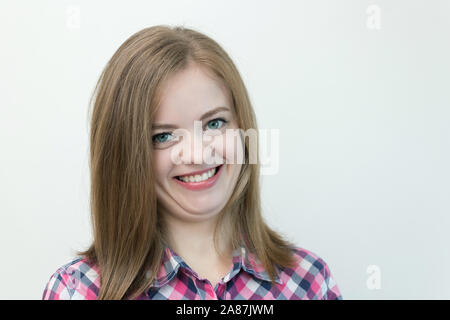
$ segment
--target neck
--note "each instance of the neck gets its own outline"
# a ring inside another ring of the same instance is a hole
[[[219,250],[222,251],[218,253],[214,245],[214,231],[217,221],[217,216],[203,221],[185,221],[177,219],[167,213],[164,220],[166,227],[166,241],[171,248],[181,256],[190,259],[205,259],[205,257],[211,260],[221,259],[225,256],[230,256],[232,250],[229,235],[229,233],[219,233]]]

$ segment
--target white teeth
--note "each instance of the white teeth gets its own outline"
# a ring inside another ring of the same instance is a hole
[[[214,168],[210,170],[206,172],[205,172],[201,175],[189,176],[185,176],[179,177],[179,179],[185,182],[199,182],[207,180],[215,174],[216,168]]]

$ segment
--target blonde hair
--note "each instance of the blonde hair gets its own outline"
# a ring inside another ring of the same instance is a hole
[[[143,29],[126,40],[113,55],[102,72],[91,98],[94,102],[90,121],[90,161],[91,187],[90,202],[93,242],[87,250],[77,252],[99,267],[101,282],[98,299],[133,299],[149,288],[160,267],[164,249],[164,228],[159,215],[154,180],[151,127],[161,96],[161,89],[171,76],[194,62],[205,67],[226,85],[230,91],[239,129],[257,128],[256,119],[246,88],[236,67],[226,52],[211,38],[195,30],[179,26],[160,25]],[[274,265],[292,267],[295,262],[292,252],[293,245],[267,226],[262,216],[260,203],[259,164],[248,164],[248,141],[245,141],[245,162],[242,166],[237,184],[228,202],[219,215],[214,240],[216,246],[218,229],[227,218],[231,222],[230,237],[234,249],[244,244],[247,250],[256,254],[273,281],[277,272]],[[148,270],[151,277],[146,276]]]

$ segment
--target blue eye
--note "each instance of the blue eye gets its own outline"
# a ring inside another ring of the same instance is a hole
[[[207,123],[207,127],[210,129],[217,129],[221,128],[223,124],[227,123],[226,119],[218,118],[212,120]],[[222,125],[220,125],[220,122],[222,122]],[[213,126],[210,126],[211,125]]]
[[[152,140],[154,144],[162,144],[170,141],[175,139],[174,138],[171,133],[167,132],[163,132],[152,136]],[[217,119],[210,120],[206,125],[207,129],[215,130],[220,129],[223,125],[227,123],[228,121],[222,118],[215,118]],[[178,140],[178,138],[177,138],[174,140]]]
[[[166,132],[158,134],[157,134],[152,137],[152,141],[158,143],[163,143],[169,141],[168,138],[169,135],[170,137],[170,134]]]

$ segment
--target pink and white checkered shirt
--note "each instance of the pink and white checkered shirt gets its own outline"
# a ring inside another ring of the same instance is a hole
[[[209,280],[201,277],[185,263],[179,255],[166,245],[161,268],[149,289],[139,295],[136,299],[141,300],[151,299],[156,300],[289,300],[312,299],[328,299],[341,300],[342,296],[327,264],[319,257],[310,251],[298,247],[293,250],[297,261],[295,268],[277,268],[276,284],[272,284],[268,275],[259,261],[254,254],[247,252],[243,246],[233,251],[233,265],[230,271],[213,288]],[[99,291],[100,279],[98,267],[92,264],[82,256],[78,256],[68,263],[60,267],[49,279],[42,296],[42,300],[73,299],[87,299],[96,300]]]

